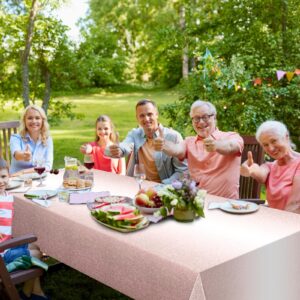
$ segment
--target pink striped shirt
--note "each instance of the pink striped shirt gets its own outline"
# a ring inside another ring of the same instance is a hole
[[[3,196],[0,196],[0,242],[11,239],[12,235],[12,226],[13,216],[14,212],[13,205],[14,200],[12,195],[7,194]]]

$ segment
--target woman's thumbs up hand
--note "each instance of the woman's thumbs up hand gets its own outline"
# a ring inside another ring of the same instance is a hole
[[[252,176],[259,168],[259,167],[255,162],[254,164],[253,156],[251,151],[248,151],[247,155],[247,159],[241,166],[240,170],[240,174],[243,176],[248,177]]]
[[[247,156],[248,160],[247,158],[247,164],[250,168],[254,163],[252,153],[251,151],[248,151]]]
[[[23,153],[23,157],[24,161],[31,161],[32,159],[32,155],[31,150],[29,144],[26,144],[26,145],[25,149]]]

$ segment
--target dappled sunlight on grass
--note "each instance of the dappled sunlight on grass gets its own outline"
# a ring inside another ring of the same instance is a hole
[[[58,136],[63,135],[65,139],[66,138],[74,138],[74,129],[63,130],[53,129],[51,131],[51,135],[54,136]],[[76,134],[81,133],[90,133],[91,131],[94,132],[94,130],[88,129],[76,129]]]
[[[105,92],[89,94],[64,96],[54,98],[64,101],[71,102],[76,106],[74,112],[84,114],[83,120],[76,120],[63,119],[59,125],[51,126],[51,135],[54,141],[54,166],[57,168],[64,166],[64,156],[71,156],[82,160],[83,155],[79,151],[80,145],[86,142],[94,141],[95,135],[95,121],[99,115],[106,114],[110,116],[116,128],[120,135],[121,140],[125,138],[129,130],[137,127],[137,123],[135,115],[135,106],[137,101],[141,99],[153,99],[159,107],[164,104],[171,103],[177,99],[177,97],[174,91],[148,90],[143,91],[114,93],[112,92]],[[0,121],[11,120],[19,120],[22,109],[18,111],[12,109],[12,101],[6,103],[4,112],[0,110]],[[164,124],[166,124],[164,117],[160,116],[160,121]]]

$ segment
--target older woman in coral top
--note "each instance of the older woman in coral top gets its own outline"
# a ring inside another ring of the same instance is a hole
[[[266,121],[259,126],[255,137],[262,146],[264,150],[275,161],[265,163],[260,166],[253,161],[252,153],[248,151],[248,159],[241,165],[241,175],[247,177],[251,176],[258,181],[266,185],[267,196],[267,200],[270,207],[293,212],[300,213],[300,154],[292,149],[288,131],[286,127],[283,123],[276,121]]]

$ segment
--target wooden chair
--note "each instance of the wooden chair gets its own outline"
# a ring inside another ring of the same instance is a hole
[[[43,269],[35,267],[33,267],[27,270],[17,270],[10,273],[7,270],[3,259],[0,255],[0,299],[19,300],[20,298],[17,290],[15,285],[40,276],[44,273]],[[0,243],[0,252],[2,252],[6,249],[18,246],[23,244],[35,242],[38,239],[32,234],[28,234],[23,236],[19,237]]]
[[[18,121],[8,121],[6,122],[0,122],[0,156],[2,156],[7,162],[9,166],[10,164],[10,157],[11,159],[10,153],[10,149],[9,145],[10,137],[12,134],[17,132],[17,128],[20,126],[20,122]]]
[[[254,136],[242,136],[242,137],[244,141],[244,149],[242,155],[242,164],[246,159],[247,161],[247,155],[248,151],[251,151],[253,155],[254,162],[260,165],[264,162],[264,153],[262,148]],[[260,198],[260,195],[261,185],[255,180],[253,178],[240,176],[240,189],[239,191],[241,200],[242,199],[255,199]]]

